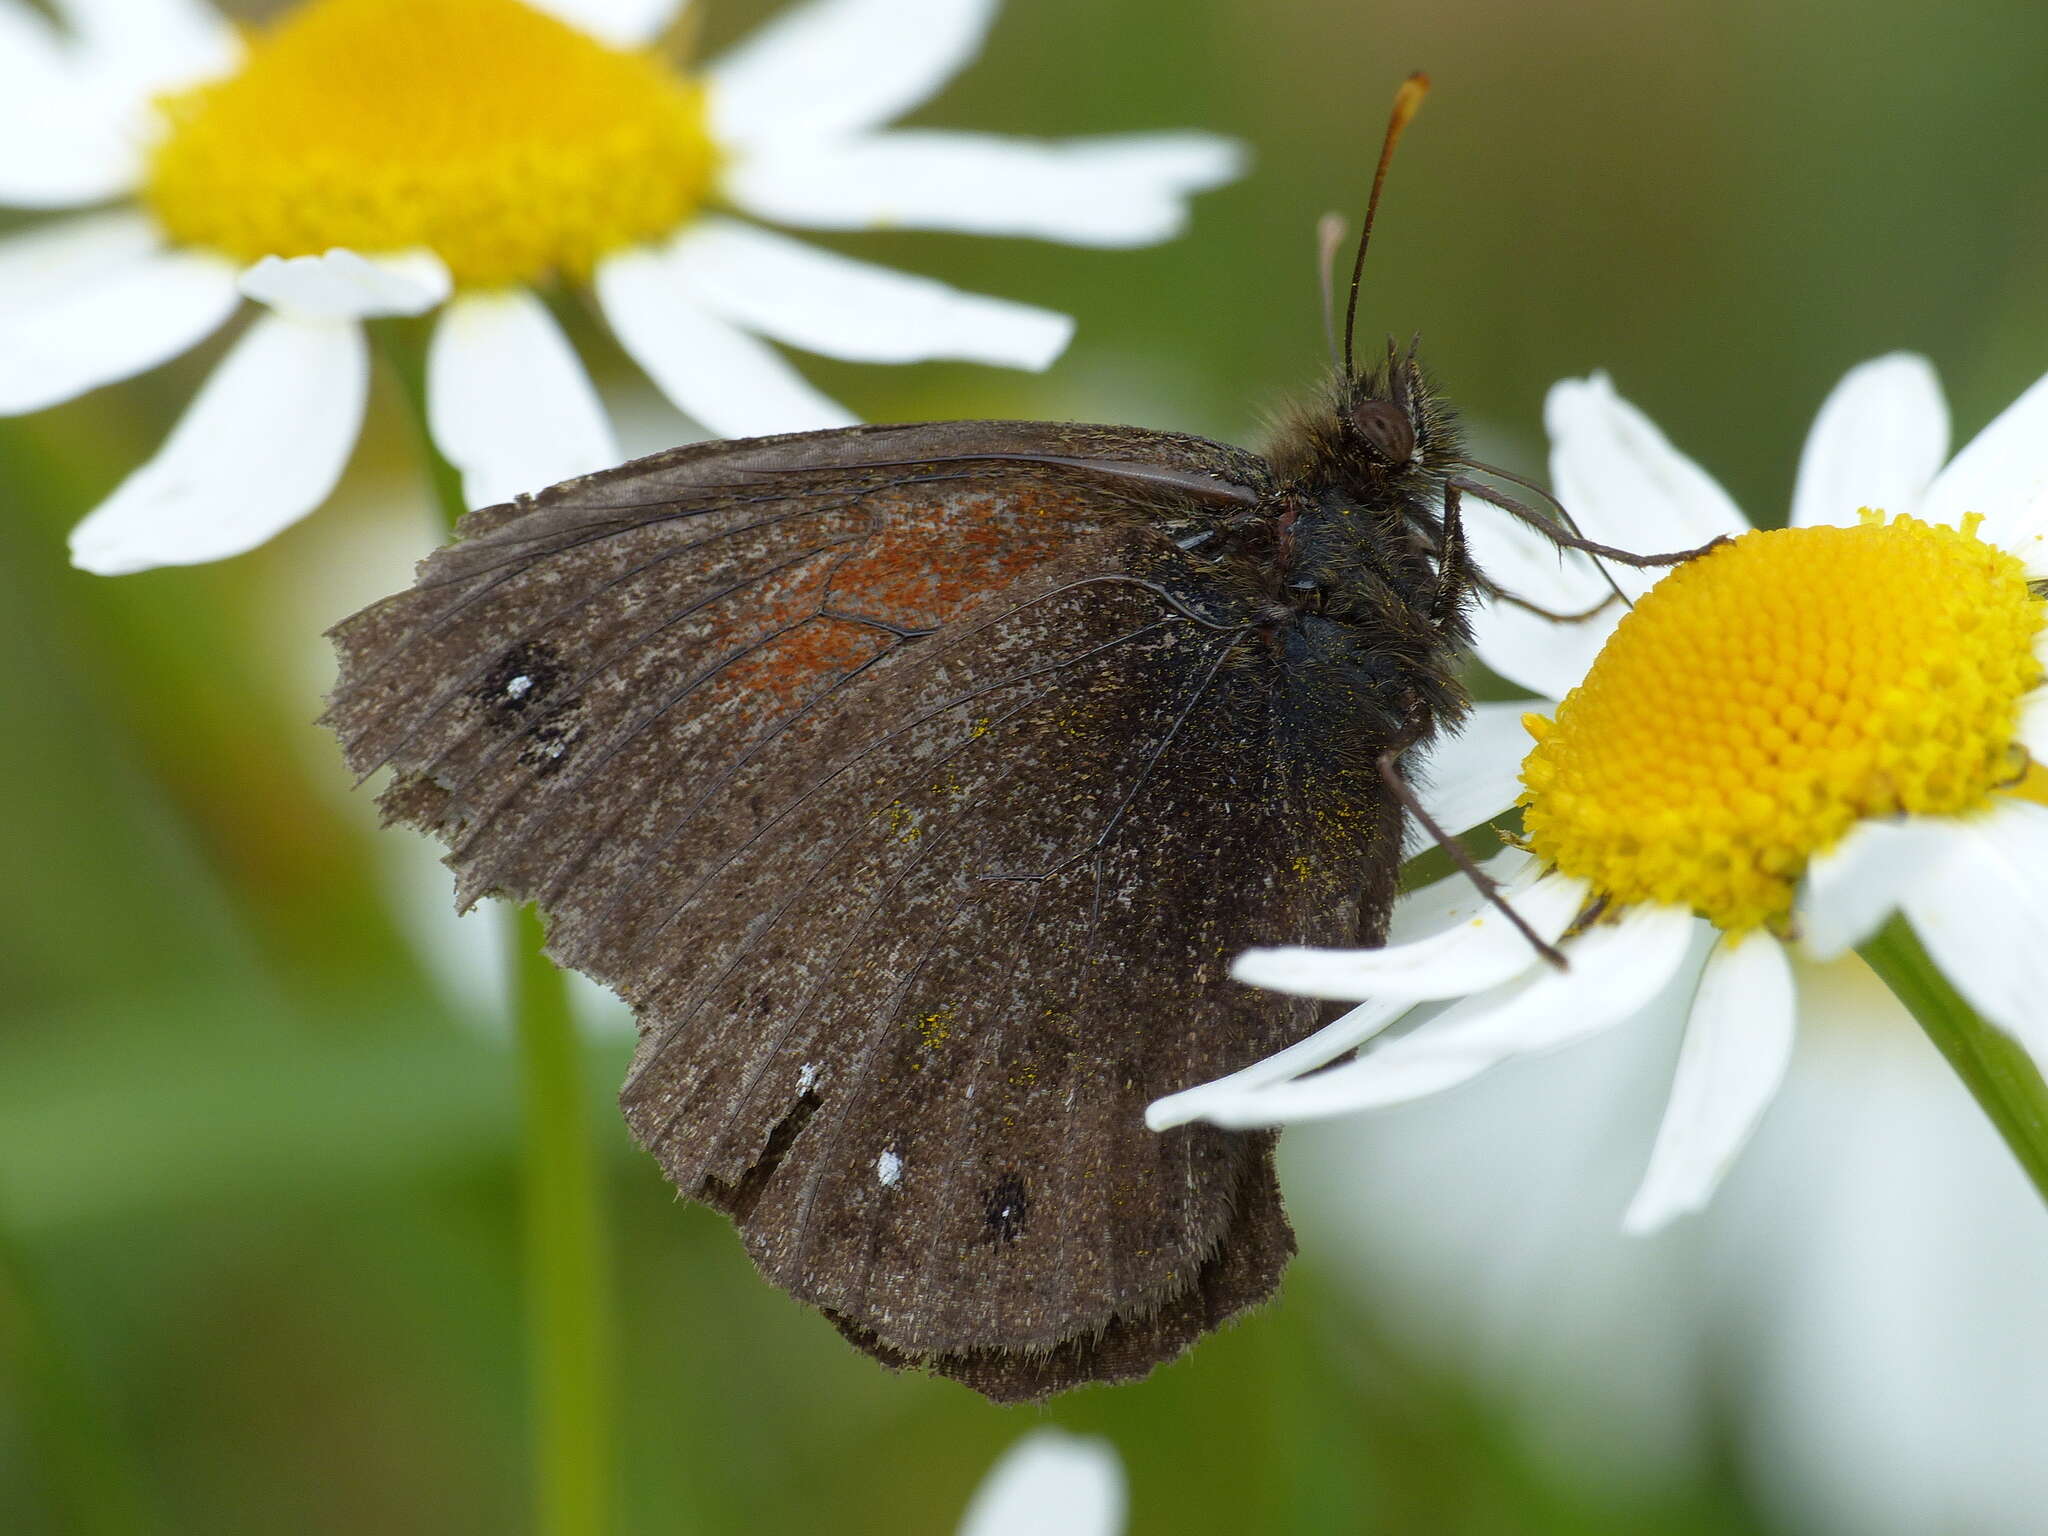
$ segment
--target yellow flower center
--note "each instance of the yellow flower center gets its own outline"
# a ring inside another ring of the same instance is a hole
[[[426,247],[440,256],[458,283],[476,287],[584,276],[605,253],[674,230],[703,199],[715,166],[701,89],[647,53],[619,51],[517,0],[311,0],[252,41],[238,73],[163,101],[169,131],[154,151],[142,196],[174,240],[243,259],[320,253],[336,245],[371,253]]]
[[[2020,701],[2044,676],[2032,647],[2044,615],[2016,558],[1977,537],[1974,515],[1961,530],[1865,511],[1860,525],[1752,532],[1671,572],[1624,618],[1583,682],[1562,701],[1553,720],[1525,718],[1538,743],[1523,765],[1526,840],[1537,854],[1616,902],[1685,905],[1730,933],[1785,924],[1805,865],[1865,818],[1965,813],[2031,773],[2016,736]]]

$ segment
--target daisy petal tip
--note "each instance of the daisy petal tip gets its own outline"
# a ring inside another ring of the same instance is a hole
[[[1694,1204],[1681,1204],[1645,1191],[1638,1194],[1631,1202],[1622,1219],[1620,1229],[1624,1235],[1634,1238],[1649,1238],[1661,1233],[1682,1217],[1696,1213],[1698,1206]]]
[[[1574,411],[1618,398],[1611,376],[1606,370],[1597,370],[1585,376],[1559,379],[1552,384],[1545,395],[1544,414],[1546,430],[1554,437],[1568,424]]]
[[[67,541],[71,566],[92,576],[119,577],[209,561],[241,550],[216,551],[189,539],[169,519],[152,516],[164,498],[152,494],[155,488],[145,482],[134,485],[132,493],[112,498],[74,527]]]
[[[1782,944],[1767,934],[1756,932],[1740,938],[1723,939],[1707,959],[1688,1019],[1670,1097],[1644,1177],[1623,1221],[1623,1231],[1638,1235],[1655,1231],[1679,1215],[1704,1209],[1737,1159],[1782,1084],[1791,1059],[1797,1011],[1793,972]]]
[[[1195,131],[1155,136],[1159,154],[1158,175],[1186,195],[1212,190],[1240,179],[1250,171],[1254,157],[1249,145],[1234,138]]]
[[[119,543],[102,537],[92,528],[89,519],[74,527],[67,541],[70,563],[77,570],[95,576],[110,577],[134,574],[154,568],[161,563],[126,549]]]
[[[1066,352],[1076,332],[1077,323],[1074,317],[1056,311],[1044,311],[1036,327],[1036,335],[1024,343],[1019,349],[1017,366],[1031,372],[1044,372]]]
[[[1195,1090],[1188,1090],[1156,1099],[1146,1107],[1145,1116],[1146,1127],[1155,1132],[1162,1132],[1199,1118],[1199,1101],[1195,1096]]]
[[[1199,1122],[1230,1130],[1261,1129],[1279,1123],[1256,1091],[1238,1087],[1225,1079],[1174,1094],[1157,1101],[1146,1110],[1146,1123],[1153,1131],[1164,1131],[1183,1125]]]
[[[1248,950],[1233,960],[1229,972],[1231,979],[1270,990],[1293,992],[1297,990],[1295,982],[1305,959],[1313,964],[1317,958],[1330,952],[1298,946],[1281,946]]]
[[[1544,962],[1521,927],[1524,923],[1542,944],[1554,944],[1583,905],[1585,883],[1552,873],[1511,895],[1516,922],[1496,906],[1485,906],[1436,931],[1408,942],[1358,949],[1285,948],[1247,951],[1232,967],[1234,979],[1298,995],[1350,1000],[1419,1001],[1465,996],[1518,978]]]

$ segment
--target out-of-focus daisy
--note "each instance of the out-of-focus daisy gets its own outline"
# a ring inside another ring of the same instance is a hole
[[[1105,1439],[1071,1435],[1049,1426],[1027,1433],[1000,1458],[977,1490],[959,1528],[959,1536],[1115,1536],[1123,1530],[1127,1495],[1123,1471],[1115,1450]]]
[[[1677,1007],[1555,1055],[1518,1059],[1450,1094],[1306,1126],[1282,1140],[1282,1178],[1303,1246],[1339,1273],[1426,1365],[1462,1373],[1563,1482],[1606,1491],[1614,1507],[1643,1507],[1689,1483],[1749,1494],[1766,1528],[1812,1536],[1915,1536],[2032,1531],[2048,1501],[2048,1463],[2038,1445],[2048,1403],[2048,1232],[2036,1190],[1940,1054],[1859,956],[1798,965],[1801,1035],[1790,1072],[1763,1125],[1707,1211],[1644,1242],[1614,1229],[1654,1123],[1682,1021]]]
[[[1844,953],[1901,909],[1953,985],[1986,1017],[2048,1060],[2048,778],[2041,600],[2030,583],[2048,575],[2048,380],[2040,381],[1946,466],[1949,418],[1925,360],[1896,354],[1852,370],[1823,408],[1805,446],[1789,529],[1753,532],[1724,492],[1599,377],[1557,385],[1546,408],[1559,495],[1592,539],[1640,549],[1684,549],[1724,535],[1731,541],[1667,573],[1618,573],[1635,604],[1571,626],[1498,602],[1481,615],[1478,651],[1498,673],[1560,702],[1525,721],[1537,742],[1519,766],[1526,843],[1492,863],[1519,915],[1570,961],[1558,970],[1460,877],[1404,902],[1394,942],[1377,951],[1255,950],[1236,965],[1238,979],[1302,994],[1370,1000],[1324,1032],[1241,1073],[1155,1103],[1151,1123],[1275,1124],[1416,1098],[1464,1082],[1506,1058],[1569,1044],[1634,1016],[1673,986],[1690,996],[1685,1036],[1663,1125],[1624,1225],[1645,1232],[1705,1203],[1781,1082],[1798,1013],[1791,947],[1821,961]],[[1497,582],[1555,613],[1598,606],[1603,579],[1526,530],[1481,512],[1473,542]],[[1464,775],[1470,825],[1516,800],[1513,753],[1498,759],[1490,795]],[[1326,1065],[1402,1017],[1416,1027],[1343,1066]]]
[[[261,543],[326,499],[350,453],[364,411],[369,363],[362,320],[440,309],[427,361],[429,427],[477,505],[616,461],[611,432],[589,381],[537,290],[587,285],[616,337],[678,407],[718,435],[828,427],[854,419],[804,380],[769,342],[868,363],[950,358],[1042,369],[1064,348],[1068,317],[846,258],[733,215],[822,229],[923,228],[1125,247],[1165,240],[1183,227],[1189,195],[1234,177],[1242,157],[1233,143],[1193,132],[1044,142],[882,125],[926,99],[978,52],[995,0],[809,0],[698,73],[673,68],[651,45],[674,22],[679,0],[311,0],[243,38],[199,0],[58,0],[62,31],[18,0],[0,0],[0,204],[45,210],[113,204],[0,242],[0,414],[34,411],[173,358],[229,321],[245,296],[267,307],[230,349],[159,452],[74,530],[74,562],[104,574],[225,557]]]

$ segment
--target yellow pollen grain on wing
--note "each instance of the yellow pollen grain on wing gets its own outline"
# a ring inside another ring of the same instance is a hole
[[[142,198],[173,240],[245,260],[318,253],[339,245],[370,254],[426,247],[441,256],[458,284],[476,288],[586,276],[603,255],[675,230],[705,198],[716,165],[701,88],[649,53],[617,50],[517,0],[311,0],[252,38],[237,73],[160,102],[167,129],[151,153]]]
[[[2024,779],[2031,767],[2016,737],[2021,700],[2044,676],[2033,647],[2044,616],[2018,559],[1977,537],[1974,515],[1959,529],[1865,511],[1859,525],[1752,532],[1675,570],[1640,601],[1551,719],[1524,717],[1536,741],[1523,766],[1526,842],[1540,857],[1616,902],[1685,905],[1730,933],[1785,925],[1805,866],[1865,818],[1966,813]]]

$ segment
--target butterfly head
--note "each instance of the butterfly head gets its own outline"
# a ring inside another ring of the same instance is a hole
[[[1453,413],[1423,372],[1412,341],[1404,350],[1390,341],[1384,362],[1354,374],[1338,371],[1322,391],[1285,419],[1270,448],[1276,465],[1293,481],[1329,488],[1362,507],[1417,510],[1441,500],[1444,478],[1461,461],[1462,444]]]

